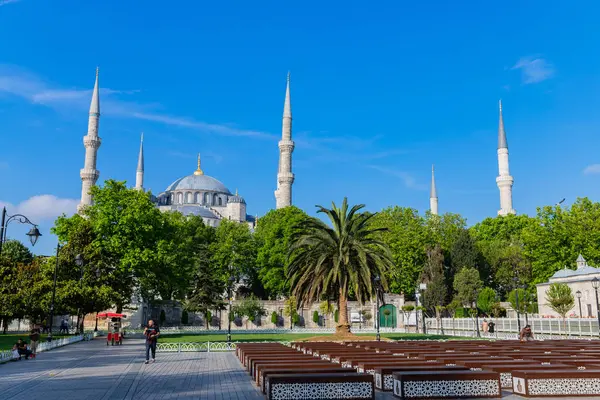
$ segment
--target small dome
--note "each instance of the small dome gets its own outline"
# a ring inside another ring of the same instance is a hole
[[[245,200],[240,196],[236,194],[236,195],[228,197],[228,203],[239,203],[246,204]]]
[[[183,190],[194,190],[209,191],[223,193],[230,195],[231,193],[226,187],[225,185],[216,179],[207,175],[188,175],[177,180],[167,187],[166,191]]]

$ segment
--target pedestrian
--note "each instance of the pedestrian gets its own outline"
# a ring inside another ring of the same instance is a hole
[[[39,330],[36,326],[36,328],[32,329],[30,335],[29,334],[30,344],[30,349],[32,353],[32,358],[36,358],[37,350],[38,342],[39,344],[40,334]]]
[[[492,334],[495,332],[495,323],[492,321],[490,321],[489,324],[489,333]]]
[[[488,323],[486,319],[484,319],[482,323],[482,330],[485,336],[488,332],[489,331],[489,327]]]
[[[151,318],[145,328],[143,333],[146,338],[145,349],[146,347],[146,357],[145,364],[149,364],[149,356],[151,350],[152,356],[152,363],[156,362],[155,361],[155,357],[157,342],[157,338],[160,334],[159,328]]]

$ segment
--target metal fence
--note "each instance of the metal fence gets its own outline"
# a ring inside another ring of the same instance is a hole
[[[37,349],[37,353],[47,351],[59,347],[86,340],[89,340],[95,335],[86,333],[81,335],[58,338],[50,342],[39,342]],[[12,350],[4,350],[0,352],[0,363],[8,361],[12,359]]]
[[[335,328],[296,328],[292,329],[280,328],[275,329],[247,329],[249,330],[239,329],[231,330],[232,335],[249,334],[328,334],[335,333]],[[186,326],[180,327],[160,327],[161,335],[180,334],[204,334],[227,335],[227,329],[207,329],[200,327]],[[381,333],[403,333],[407,331],[403,328],[383,328],[379,329]],[[352,333],[359,333],[376,334],[375,328],[364,328],[360,329],[352,327]],[[124,329],[129,334],[141,334],[144,329]]]
[[[599,338],[598,322],[596,319],[584,318],[568,318],[564,321],[560,318],[533,318],[529,317],[526,319],[522,317],[520,320],[521,328],[528,324],[531,326],[534,336],[538,338],[573,338],[577,337],[588,338]],[[468,336],[472,337],[476,335],[476,320],[472,318],[443,318],[439,321],[435,318],[426,318],[426,322],[428,333],[444,334],[454,336]],[[517,338],[519,333],[518,322],[516,318],[486,318],[488,323],[493,321],[495,325],[494,333],[485,336],[503,338]],[[484,336],[481,327],[484,319],[479,317],[479,325],[481,336]]]

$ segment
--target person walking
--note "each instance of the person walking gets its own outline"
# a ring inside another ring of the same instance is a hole
[[[489,330],[489,326],[487,321],[485,318],[482,323],[482,329],[484,336],[487,336]]]
[[[151,318],[145,328],[143,333],[146,338],[145,349],[146,347],[146,357],[145,364],[149,363],[150,350],[152,354],[152,363],[156,362],[155,361],[155,357],[157,341],[157,337],[160,335],[160,331],[158,327]]]
[[[32,329],[30,335],[29,334],[30,344],[30,349],[32,353],[32,355],[31,353],[32,358],[36,358],[38,342],[39,342],[40,336],[39,330],[36,326],[36,328]]]

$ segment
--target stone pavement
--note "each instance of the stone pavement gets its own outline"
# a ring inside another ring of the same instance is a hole
[[[74,399],[102,400],[137,399],[152,400],[167,399],[252,400],[264,398],[244,371],[233,353],[157,353],[156,364],[145,365],[143,340],[126,340],[122,346],[107,347],[104,340],[98,338],[90,342],[82,342],[39,354],[35,360],[24,360],[0,365],[0,400],[69,400]]]
[[[133,400],[137,399],[152,400],[170,399],[175,400],[191,399],[214,400],[253,400],[264,399],[233,353],[157,353],[157,363],[145,365],[143,340],[127,339],[122,346],[107,347],[102,337],[92,341],[75,344],[41,353],[36,360],[12,362],[0,365],[0,400]],[[503,400],[524,399],[505,390]],[[392,400],[392,394],[379,392],[376,400]],[[593,397],[577,397],[582,400]]]

